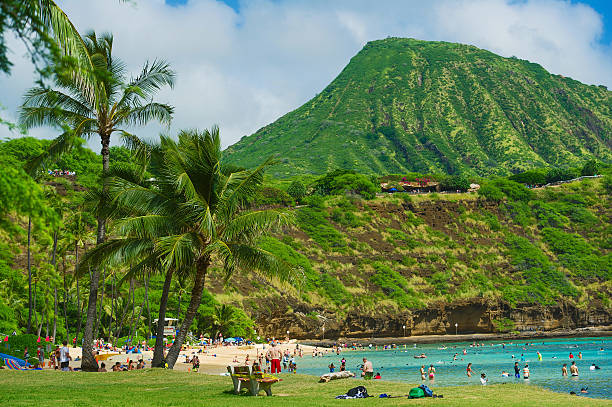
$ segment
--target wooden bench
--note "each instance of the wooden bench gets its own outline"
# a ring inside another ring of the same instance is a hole
[[[239,394],[243,387],[247,388],[252,396],[257,396],[262,389],[268,396],[272,396],[271,386],[282,379],[263,373],[260,371],[253,371],[251,366],[227,366],[227,369],[232,379],[235,393]]]

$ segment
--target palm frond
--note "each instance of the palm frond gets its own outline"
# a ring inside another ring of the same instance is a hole
[[[117,124],[126,124],[132,126],[140,126],[145,125],[154,120],[166,125],[170,124],[174,110],[172,106],[165,104],[155,102],[151,102],[142,106],[137,106],[130,109],[125,109],[118,112],[115,119]]]
[[[224,228],[220,238],[226,241],[244,241],[251,242],[256,238],[261,236],[266,233],[277,230],[281,227],[294,223],[294,215],[286,211],[272,210],[262,210],[260,211],[253,211],[244,213],[232,218],[230,222]]]
[[[224,259],[225,264],[224,271],[226,280],[230,278],[234,270],[237,269],[242,272],[255,272],[268,279],[276,278],[282,281],[297,285],[303,284],[304,276],[303,270],[298,269],[269,252],[259,248],[243,244],[227,244],[228,247],[231,252],[231,258]]]

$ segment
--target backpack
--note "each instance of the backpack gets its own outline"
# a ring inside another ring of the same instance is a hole
[[[422,388],[418,387],[416,388],[412,388],[409,393],[409,397],[410,399],[421,398],[425,397],[425,393]]]
[[[350,397],[365,398],[369,397],[367,390],[364,386],[358,386],[356,387],[351,389],[347,391],[346,395]]]
[[[423,390],[425,398],[426,397],[433,397],[433,392],[428,386],[423,384],[424,385],[419,386],[419,388]]]

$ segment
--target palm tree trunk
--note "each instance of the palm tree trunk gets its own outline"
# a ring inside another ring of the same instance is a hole
[[[106,268],[104,268],[103,271],[101,289],[101,295],[99,309],[98,316],[96,319],[95,332],[95,336],[96,340],[98,338],[99,328],[103,314],[103,307],[105,282],[106,272]]]
[[[148,331],[147,340],[151,338],[152,332],[151,323],[151,319],[150,306],[148,294],[149,280],[149,274],[148,272],[145,281],[145,294],[146,306],[148,318]]]
[[[51,263],[53,267],[54,277],[55,277],[56,267],[56,258],[58,238],[58,233],[56,230],[54,233],[53,247]],[[53,338],[55,338],[56,331],[57,315],[57,288],[54,282],[54,304],[53,327]],[[47,330],[46,337],[48,337],[48,325]],[[49,285],[50,290],[50,278],[48,281]],[[49,318],[48,321],[49,323]]]
[[[169,269],[166,273],[160,301],[160,305],[157,325],[156,330],[156,338],[154,350],[154,354],[151,366],[154,367],[164,367],[164,335],[165,317],[169,292],[173,273],[173,269]]]
[[[191,297],[189,305],[179,332],[175,339],[174,343],[169,351],[166,359],[169,368],[173,368],[174,364],[175,364],[187,333],[193,321],[201,302],[207,270],[210,263],[210,259],[203,259],[198,262],[197,270],[191,294]]]
[[[28,288],[29,298],[28,305],[29,309],[28,316],[28,321],[26,333],[30,334],[31,328],[33,308],[32,283],[31,262],[31,253],[30,249],[31,245],[31,215],[28,218],[28,227],[27,250],[27,260],[28,282]]]
[[[131,338],[131,333],[133,329],[134,322],[135,304],[135,291],[134,280],[130,278],[130,288],[132,299],[132,310],[130,326],[128,332],[128,339],[131,345],[132,336]]]
[[[79,265],[78,241],[75,241],[75,272],[76,278],[77,300],[78,318],[77,325],[76,340],[74,344],[75,347],[78,346],[78,342],[79,336],[81,332],[82,318],[82,309],[80,301],[80,287],[79,282],[78,263]]]
[[[92,352],[93,344],[93,330],[96,317],[99,277],[99,270],[97,267],[93,269],[90,281],[90,289],[86,323],[84,333],[81,369],[85,371],[98,371],[98,364]],[[100,132],[101,141],[102,147],[101,151],[103,167],[102,169],[103,183],[99,206],[104,209],[106,203],[105,199],[108,189],[106,178],[106,174],[109,169],[109,156],[110,134]],[[97,219],[97,237],[96,242],[98,246],[105,241],[106,223],[106,219],[103,215],[99,215]]]
[[[55,341],[55,337],[57,332],[57,322],[58,302],[58,292],[57,287],[54,287],[54,310],[53,325],[52,336]]]
[[[109,342],[110,340],[112,344],[113,342],[113,338],[112,340],[114,330],[112,329],[114,328],[116,315],[115,314],[115,278],[116,273],[113,273],[113,278],[111,281],[111,312],[109,326]]]
[[[64,296],[63,307],[65,323],[66,335],[66,340],[69,341],[70,339],[69,331],[69,327],[67,315],[68,290],[66,280],[66,269],[65,256],[63,256],[63,278]]]

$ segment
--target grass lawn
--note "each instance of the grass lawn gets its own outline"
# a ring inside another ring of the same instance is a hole
[[[281,375],[283,381],[273,386],[273,397],[267,399],[263,392],[256,398],[245,395],[234,395],[230,377],[148,369],[143,371],[100,373],[67,373],[51,371],[37,372],[20,372],[0,370],[0,405],[5,406],[131,406],[273,406],[330,406],[351,405],[384,406],[412,405],[461,406],[612,406],[612,401],[593,399],[556,393],[533,386],[514,384],[487,386],[473,386],[434,388],[434,392],[444,394],[444,399],[428,399],[411,400],[404,398],[399,399],[335,400],[336,395],[345,393],[350,387],[365,384],[370,394],[377,395],[384,392],[393,395],[405,395],[414,384],[379,381],[365,382],[361,380],[341,380],[323,384],[316,383],[317,378],[304,375]]]

